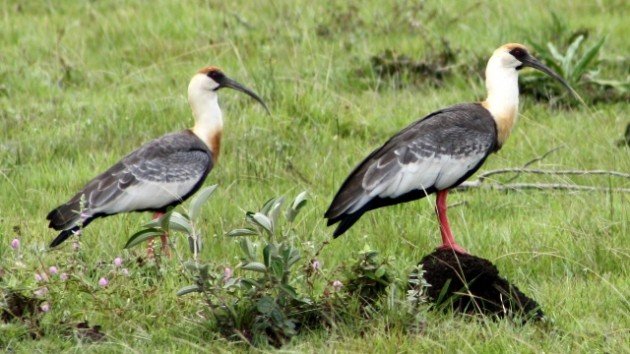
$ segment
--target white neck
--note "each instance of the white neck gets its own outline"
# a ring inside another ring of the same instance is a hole
[[[223,124],[222,113],[218,104],[218,96],[216,92],[208,89],[202,89],[195,84],[194,77],[189,86],[188,93],[188,100],[192,110],[195,120],[195,124],[191,131],[203,141],[204,141],[216,158],[219,152],[221,135],[223,128]]]
[[[486,70],[486,86],[488,94],[487,99],[482,103],[485,108],[489,110],[496,122],[498,131],[498,141],[500,147],[505,142],[517,120],[519,99],[518,74],[514,67],[506,67],[502,57],[498,55],[493,55],[489,61]]]

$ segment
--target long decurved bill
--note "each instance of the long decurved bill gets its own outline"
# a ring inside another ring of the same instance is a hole
[[[558,74],[548,67],[543,64],[533,56],[527,55],[525,58],[521,59],[523,66],[530,67],[538,70],[546,74],[560,82],[567,89],[571,95],[585,105],[585,103],[576,91],[569,85],[567,81]]]
[[[222,88],[223,87],[231,88],[244,93],[248,95],[260,103],[264,107],[268,114],[271,114],[267,106],[261,98],[254,92],[248,88],[234,80],[227,77],[225,77],[220,84]]]

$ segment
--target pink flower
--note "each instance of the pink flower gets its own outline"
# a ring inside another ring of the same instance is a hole
[[[233,270],[230,268],[225,266],[224,271],[223,281],[226,282],[230,279],[232,278],[233,274]]]
[[[107,278],[103,277],[101,277],[98,282],[98,283],[101,287],[105,287],[108,286],[109,282]]]
[[[20,247],[20,243],[19,239],[15,238],[16,239],[13,239],[11,243],[11,247],[15,250],[19,249]]]
[[[129,276],[129,272],[127,268],[123,268],[121,271],[124,276]]]
[[[56,275],[58,272],[58,270],[56,266],[51,266],[49,269],[49,274],[54,275]]]
[[[44,280],[44,279],[39,273],[35,273],[35,280],[38,282],[40,282]]]
[[[343,286],[342,282],[338,280],[334,280],[332,284],[334,290],[336,291],[340,291]]]
[[[116,267],[120,267],[122,264],[123,263],[122,258],[118,257],[116,257],[113,262],[114,266]]]
[[[44,311],[45,313],[50,311],[50,305],[46,302],[44,302],[40,307],[43,313]]]
[[[311,266],[312,270],[316,272],[317,272],[321,269],[321,265],[319,261],[315,259],[315,260],[312,261]]]
[[[34,291],[35,296],[40,297],[41,297],[45,296],[48,292],[48,291],[47,287],[43,287]]]
[[[61,273],[60,278],[63,282],[64,281],[68,280],[68,274],[66,273]]]

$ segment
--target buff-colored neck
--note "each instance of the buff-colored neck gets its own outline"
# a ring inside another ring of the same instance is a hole
[[[493,55],[489,61],[486,70],[486,86],[488,94],[486,100],[482,102],[483,107],[490,111],[496,123],[498,132],[498,140],[499,148],[506,141],[511,131],[517,120],[519,99],[518,78],[518,72],[512,67],[505,67],[500,56]]]
[[[188,98],[195,120],[195,124],[191,131],[206,144],[212,153],[214,159],[216,160],[220,152],[221,135],[223,128],[223,124],[222,113],[218,104],[218,97],[215,91],[205,90],[196,90],[189,87]]]

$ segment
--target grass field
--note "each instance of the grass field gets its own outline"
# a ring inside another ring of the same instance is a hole
[[[237,244],[223,234],[245,224],[244,211],[257,209],[269,198],[282,195],[291,198],[306,189],[310,198],[295,227],[305,250],[317,247],[332,236],[322,216],[333,195],[353,166],[390,136],[417,118],[451,104],[484,99],[481,62],[500,44],[544,37],[551,10],[561,16],[572,29],[587,28],[592,37],[608,36],[601,57],[627,60],[630,7],[625,1],[484,2],[338,1],[66,1],[8,1],[0,4],[0,264],[0,290],[15,289],[31,294],[40,287],[34,275],[56,265],[61,272],[75,272],[66,283],[56,280],[44,298],[51,310],[39,315],[39,323],[0,323],[0,349],[18,352],[156,352],[224,352],[252,350],[247,344],[224,340],[199,313],[204,303],[195,295],[176,297],[176,291],[190,282],[183,276],[179,257],[164,261],[156,272],[146,272],[133,260],[144,255],[142,247],[123,251],[126,240],[150,218],[149,214],[127,214],[96,221],[82,233],[80,252],[72,251],[72,241],[53,251],[46,248],[56,233],[46,227],[45,215],[84,185],[88,180],[149,139],[193,125],[186,97],[187,80],[203,65],[218,65],[226,74],[260,93],[273,113],[268,116],[251,98],[223,89],[219,97],[225,120],[222,155],[205,185],[220,185],[204,209],[200,228],[206,241],[201,258],[224,265],[238,264]],[[543,325],[475,319],[427,311],[422,334],[407,334],[386,315],[365,322],[355,319],[332,329],[303,332],[281,349],[292,352],[585,352],[630,353],[630,199],[628,194],[549,191],[499,191],[475,190],[451,195],[451,223],[457,239],[472,253],[495,262],[502,274],[539,302],[550,320]],[[521,117],[510,139],[499,153],[490,157],[481,171],[506,167],[518,167],[557,146],[562,148],[533,166],[538,168],[630,171],[630,149],[616,146],[629,120],[628,102],[599,103],[588,108],[552,109],[544,102],[521,96]],[[439,232],[433,211],[433,198],[367,213],[348,233],[324,248],[319,258],[328,275],[354,257],[367,243],[403,275],[438,244]],[[380,79],[371,69],[370,58],[389,49],[421,60],[440,48],[445,39],[456,54],[456,69],[438,85]],[[628,180],[603,176],[522,176],[519,181],[629,187]],[[87,343],[67,329],[84,320],[100,327],[107,340]],[[173,237],[180,257],[188,257],[184,238]],[[118,256],[131,273],[125,277],[111,263]],[[15,237],[22,243],[19,252],[9,246]],[[107,288],[96,285],[102,276],[110,279]],[[30,337],[34,325],[41,332],[37,340]]]

